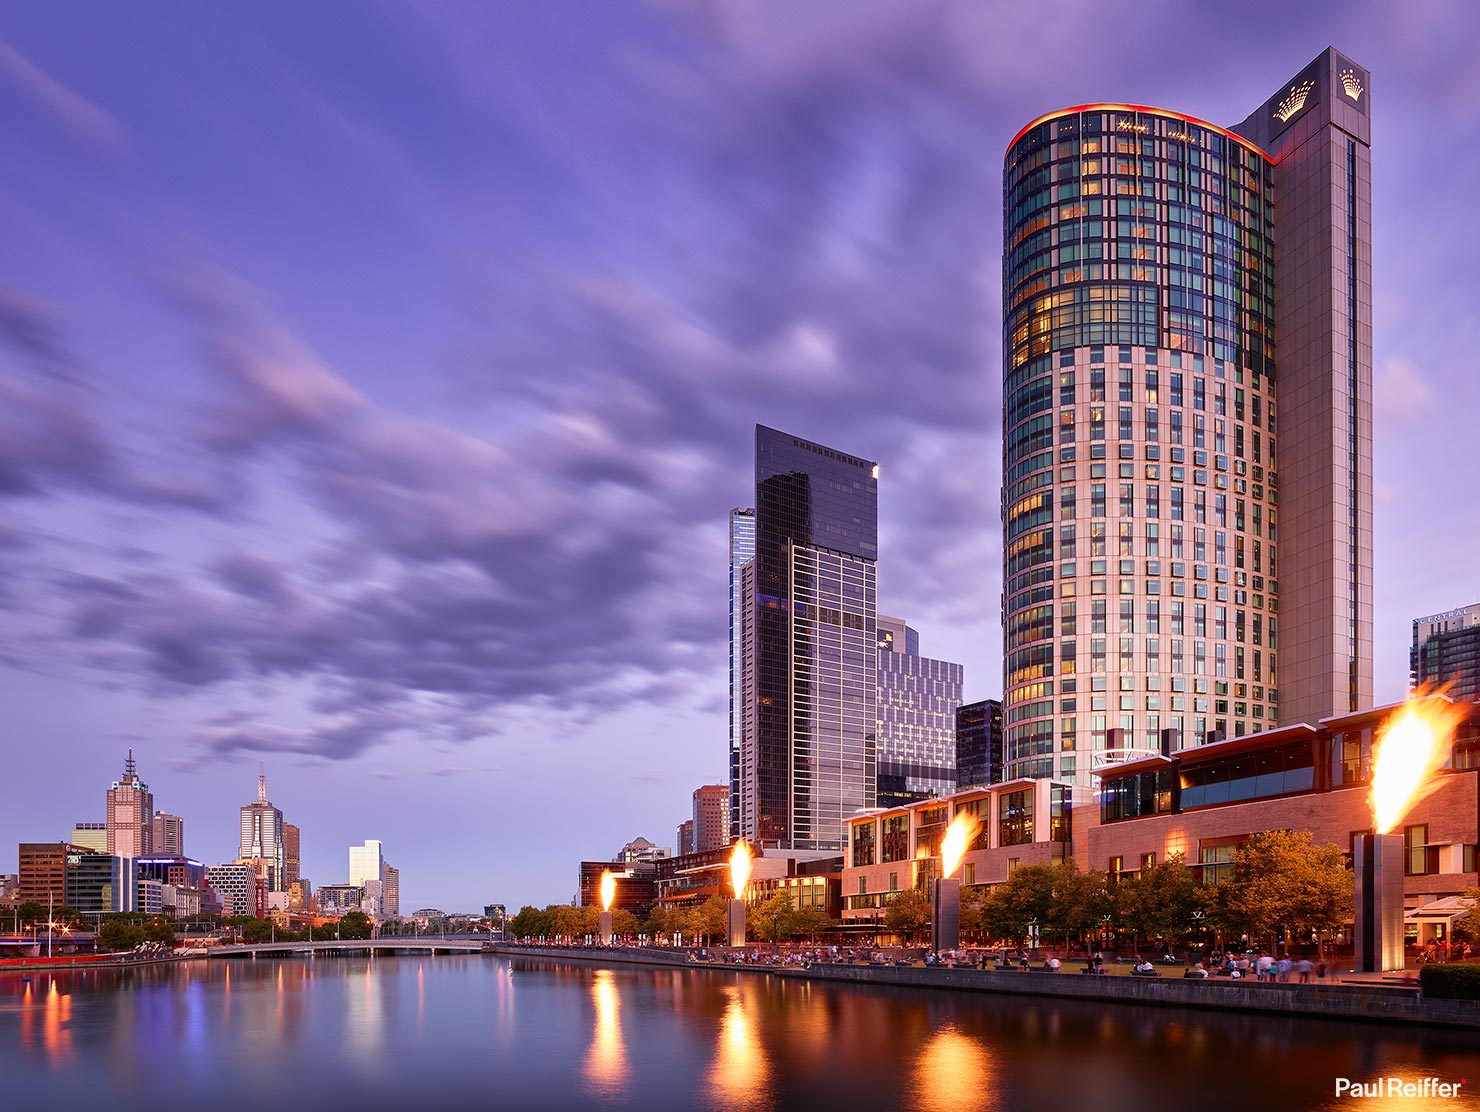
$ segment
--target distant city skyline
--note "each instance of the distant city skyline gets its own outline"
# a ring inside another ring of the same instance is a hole
[[[1095,5],[1041,12],[967,3],[822,5],[596,6],[574,23],[553,8],[339,9],[268,2],[246,8],[90,11],[90,34],[54,6],[20,5],[0,19],[0,110],[11,152],[0,193],[8,251],[0,297],[0,687],[19,798],[0,815],[0,873],[20,842],[61,841],[98,811],[130,745],[159,810],[184,819],[192,858],[229,863],[259,760],[267,761],[275,806],[302,828],[302,875],[334,884],[348,844],[382,838],[405,877],[403,906],[463,909],[569,900],[570,862],[603,858],[638,833],[668,843],[696,785],[728,783],[728,508],[751,505],[756,422],[880,462],[878,587],[886,609],[927,630],[930,656],[964,666],[966,700],[1001,698],[1001,154],[1023,123],[1057,107],[1109,101],[1162,106],[1228,127],[1330,44],[1372,72],[1374,703],[1403,698],[1414,621],[1479,597],[1480,506],[1456,496],[1480,388],[1464,360],[1478,344],[1470,226],[1450,220],[1452,182],[1480,177],[1480,120],[1465,6],[1257,5],[1239,11]],[[1101,43],[1053,66],[1019,47],[1029,38]]]

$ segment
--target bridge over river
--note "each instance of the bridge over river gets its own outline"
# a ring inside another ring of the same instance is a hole
[[[446,938],[390,937],[361,940],[289,941],[221,945],[209,947],[207,956],[211,958],[246,957],[264,957],[369,955],[483,953],[487,940]]]

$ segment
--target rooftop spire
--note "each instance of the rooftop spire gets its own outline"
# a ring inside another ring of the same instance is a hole
[[[265,768],[260,761],[259,764],[258,802],[266,802],[267,798],[265,786]]]
[[[128,754],[125,765],[125,779],[137,779],[136,764],[131,746],[128,750]]]

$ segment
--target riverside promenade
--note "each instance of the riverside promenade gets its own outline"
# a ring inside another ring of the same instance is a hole
[[[573,947],[494,944],[492,952],[505,957],[544,958],[606,965],[637,964],[769,975],[789,979],[1099,1001],[1126,1004],[1274,1013],[1290,1016],[1480,1029],[1480,1001],[1425,998],[1417,988],[1375,981],[1329,984],[1280,984],[1254,980],[1194,979],[1175,976],[1085,975],[1069,969],[1057,973],[942,966],[879,964],[814,963],[808,966],[736,963],[718,960],[694,961],[689,952],[635,947]]]

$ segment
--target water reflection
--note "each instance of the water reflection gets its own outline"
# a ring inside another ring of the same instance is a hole
[[[628,1077],[628,1064],[622,1038],[618,990],[612,970],[601,969],[596,971],[590,988],[595,1009],[595,1035],[587,1056],[585,1071],[592,1091],[603,1098],[612,1099],[623,1095]]]
[[[724,1098],[717,1103],[726,1108],[759,1110],[771,1108],[772,1098],[769,1090],[771,1063],[752,1027],[752,1015],[747,1009],[745,995],[755,998],[754,981],[746,980],[744,993],[739,985],[725,985],[722,991],[727,999],[721,1019],[714,1062],[707,1077],[710,1090]]]
[[[910,1107],[921,1112],[951,1112],[997,1107],[989,1056],[985,1045],[953,1026],[947,1026],[938,1031],[921,1049],[915,1060]]]

